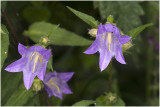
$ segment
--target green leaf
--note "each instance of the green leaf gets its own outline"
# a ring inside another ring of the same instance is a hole
[[[84,100],[77,102],[71,106],[87,106],[95,103],[97,101],[89,100]]]
[[[33,97],[29,99],[29,101],[23,106],[40,106],[39,93],[37,94]]]
[[[5,105],[7,101],[10,97],[17,89],[18,86],[19,88],[19,84],[23,82],[22,75],[23,77],[22,73],[18,73],[20,72],[16,73],[6,72],[6,71],[2,69],[1,78],[2,76],[1,81],[1,88],[2,86],[1,91],[1,98],[2,100],[1,101],[2,105]]]
[[[71,11],[77,16],[85,22],[92,26],[94,28],[98,28],[99,24],[100,23],[93,18],[93,17],[86,14],[78,11],[68,6],[66,7]]]
[[[138,27],[132,30],[131,30],[126,34],[128,35],[133,38],[131,39],[133,39],[141,32],[146,28],[154,24],[151,23],[150,24],[146,24]]]
[[[24,31],[24,35],[25,35],[31,38],[31,39],[37,43],[45,36],[43,35],[47,35],[47,34],[52,31],[54,32],[50,34],[49,39],[49,43],[47,44],[58,45],[75,46],[84,46],[92,44],[93,41],[92,40],[88,40],[72,32],[71,32],[59,27],[58,29],[57,26],[57,25],[52,24],[45,22],[38,22],[36,23],[35,23],[30,26],[28,31]]]
[[[1,7],[3,12],[4,12],[7,4],[7,1],[1,1]]]
[[[136,27],[136,26],[140,26],[141,25],[141,21],[139,17],[139,16],[144,14],[144,13],[143,9],[139,3],[140,2],[133,1],[135,2],[125,1],[124,2],[118,1],[114,2],[116,1],[94,1],[93,4],[94,2],[94,7],[97,8],[98,8],[100,15],[103,21],[104,19],[106,23],[106,19],[109,15],[113,15],[115,23],[117,24],[119,28],[120,28],[125,32],[126,32]]]
[[[3,66],[4,62],[7,57],[8,52],[9,40],[8,35],[9,37],[9,33],[5,25],[1,24],[1,69]]]
[[[22,82],[22,86],[21,84],[20,86],[11,96],[8,100],[6,104],[4,105],[7,106],[24,106],[22,105],[26,104],[27,101],[34,96],[34,94],[30,88],[30,90],[26,90],[23,83]]]

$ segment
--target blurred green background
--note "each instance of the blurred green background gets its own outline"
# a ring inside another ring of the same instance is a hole
[[[24,30],[28,30],[29,26],[35,22],[44,21],[54,24],[60,24],[60,28],[61,27],[67,30],[75,33],[84,37],[85,38],[94,40],[94,38],[89,35],[88,32],[91,27],[84,22],[67,9],[66,6],[69,6],[77,10],[92,16],[96,19],[102,23],[105,23],[107,18],[110,14],[114,16],[114,20],[117,25],[125,33],[132,29],[144,24],[153,23],[154,25],[146,29],[138,36],[132,41],[133,45],[129,50],[124,56],[127,63],[126,65],[119,64],[114,58],[113,63],[113,85],[112,83],[113,92],[118,94],[120,96],[127,106],[145,106],[150,105],[154,106],[159,105],[159,1],[145,1],[141,2],[135,1],[130,2],[124,1],[100,1],[102,2],[94,1],[38,1],[2,1],[2,6],[1,23],[5,25],[8,30],[9,34],[9,42],[10,40],[8,55],[2,68],[1,77],[1,104],[6,105],[8,99],[15,93],[17,89],[23,82],[22,77],[22,73],[11,73],[4,70],[5,67],[14,61],[20,58],[17,48],[19,42],[25,45],[31,46],[31,45],[35,44],[31,39],[23,35]],[[108,79],[109,72],[107,68],[104,72],[100,72],[99,65],[99,54],[87,55],[83,53],[89,46],[62,46],[52,45],[51,47],[53,55],[53,69],[59,72],[75,72],[74,76],[68,83],[73,93],[69,95],[63,95],[63,100],[54,97],[48,98],[47,94],[44,90],[34,93],[32,97],[27,96],[23,99],[19,99],[16,101],[24,104],[22,105],[65,105],[69,106],[80,100],[94,100],[101,95],[108,91]],[[3,44],[0,45],[3,47]]]

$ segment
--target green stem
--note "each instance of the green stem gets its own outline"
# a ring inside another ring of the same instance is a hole
[[[112,61],[111,59],[109,66],[109,85],[108,83],[109,92],[112,92]]]

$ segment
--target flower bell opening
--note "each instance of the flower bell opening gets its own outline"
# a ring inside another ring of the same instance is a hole
[[[113,33],[108,33],[108,40],[109,48],[108,46],[110,53],[111,51],[110,46],[111,48],[112,36],[111,38],[112,34]]]
[[[53,82],[53,78],[52,78],[48,81],[49,82],[45,84],[50,85],[51,85],[57,88],[58,92],[59,93],[60,93],[60,89],[58,85],[57,85]]]
[[[36,65],[38,61],[39,60],[42,65],[43,56],[39,53],[35,51],[35,53],[34,51],[32,55],[31,56],[31,62],[34,57],[34,64],[32,72],[34,73]]]

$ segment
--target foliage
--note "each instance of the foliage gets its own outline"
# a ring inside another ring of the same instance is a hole
[[[84,38],[77,35],[76,34],[59,27],[57,29],[57,25],[52,24],[45,22],[37,22],[30,26],[28,31],[24,31],[24,35],[28,36],[34,41],[38,43],[39,42],[41,38],[46,37],[44,36],[51,32],[51,34],[49,36],[49,44],[58,45],[76,46],[82,46],[89,45],[93,42],[90,40],[88,40]]]
[[[101,18],[104,20],[106,20],[106,17],[110,15],[111,13],[115,19],[115,21],[120,28],[125,32],[134,28],[135,27],[136,27],[141,24],[141,22],[139,16],[144,14],[144,12],[142,8],[139,3],[140,2],[136,2],[124,1],[125,2],[118,1],[114,2],[116,1],[101,1],[103,2],[94,1],[94,7],[98,9],[100,13]]]
[[[133,39],[141,32],[146,28],[154,24],[151,23],[149,24],[147,24],[140,26],[139,27],[132,30],[127,33],[127,35],[128,35],[133,38],[131,39]]]
[[[83,100],[81,101],[76,103],[71,106],[87,106],[96,102],[92,100]]]
[[[98,28],[99,22],[94,19],[93,17],[86,14],[73,9],[69,7],[66,7],[71,11],[77,16],[84,21],[90,25],[94,28]]]
[[[9,41],[9,36],[8,38],[9,34],[8,30],[7,30],[5,25],[1,24],[1,56],[4,56],[2,57],[1,58],[1,69],[3,67],[3,63],[4,63],[6,58],[7,58],[8,51]]]

